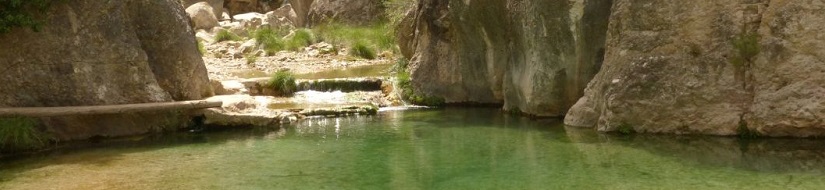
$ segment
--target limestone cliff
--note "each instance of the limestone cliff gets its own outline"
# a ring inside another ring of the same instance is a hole
[[[563,116],[568,108],[580,97],[587,83],[595,74],[602,61],[601,57],[608,17],[612,2],[608,0],[548,1],[533,0],[523,1],[478,0],[474,1],[459,1],[421,0],[413,13],[408,15],[414,22],[405,21],[402,29],[416,32],[412,38],[401,36],[402,52],[413,52],[409,69],[415,91],[423,95],[441,97],[449,103],[503,104],[505,109],[537,116]]]
[[[39,33],[26,28],[18,28],[0,36],[0,73],[0,107],[36,107],[98,105],[156,102],[197,99],[211,95],[206,70],[197,48],[196,42],[186,14],[178,0],[135,0],[113,1],[80,0],[55,4],[39,17],[46,21]],[[186,123],[186,118],[179,113],[139,113],[137,114],[84,116],[74,117],[42,118],[48,131],[58,140],[80,139],[95,136],[118,136],[139,134],[170,127],[174,128]]]
[[[825,135],[825,124],[821,118],[825,113],[825,60],[825,37],[820,33],[825,27],[821,23],[825,21],[825,4],[814,1],[766,0],[740,1],[709,1],[617,0],[611,17],[604,66],[587,89],[585,95],[570,111],[564,122],[576,126],[595,127],[601,131],[614,131],[622,128],[645,132],[662,133],[730,135],[746,133],[754,133],[770,136],[791,136],[804,137]]]

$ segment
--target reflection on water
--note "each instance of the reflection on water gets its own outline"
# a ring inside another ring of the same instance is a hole
[[[743,142],[733,138],[636,135],[624,136],[601,134],[585,129],[565,128],[556,120],[537,121],[505,115],[494,109],[447,109],[431,110],[386,111],[376,116],[309,119],[276,131],[233,131],[198,135],[190,134],[169,135],[162,138],[115,143],[111,145],[49,154],[42,156],[0,163],[0,189],[313,189],[614,189],[822,189],[825,185],[825,143],[821,140],[777,139]]]

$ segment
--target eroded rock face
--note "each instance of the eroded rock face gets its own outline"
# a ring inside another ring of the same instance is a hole
[[[26,28],[17,28],[7,34],[0,34],[0,64],[3,68],[0,80],[0,107],[35,107],[101,105],[158,102],[199,99],[212,94],[204,64],[198,51],[196,42],[186,14],[178,0],[164,0],[144,1],[140,0],[118,1],[79,0],[68,3],[56,3],[44,15],[46,23],[40,32],[34,32]],[[118,115],[105,115],[74,117],[43,118],[48,131],[53,132],[58,140],[80,139],[95,136],[113,136],[132,135],[182,126],[189,121],[183,113],[142,113]]]
[[[587,83],[596,72],[602,60],[600,48],[604,46],[604,37],[611,5],[611,0],[553,1],[501,1],[495,0],[461,1],[420,0],[416,12],[407,16],[414,17],[414,22],[403,20],[402,24],[415,23],[412,30],[401,26],[403,31],[417,31],[412,41],[403,36],[399,37],[403,52],[412,47],[413,54],[409,69],[415,91],[426,96],[443,97],[447,103],[465,103],[504,104],[505,109],[537,116],[563,116],[567,110],[580,96]]]
[[[782,0],[732,1],[701,1],[679,2],[659,0],[634,1],[628,0],[617,0],[611,20],[604,66],[588,88],[584,96],[570,111],[565,120],[567,125],[594,127],[601,131],[613,131],[624,127],[643,132],[689,134],[733,135],[749,131],[769,136],[796,136],[801,137],[825,135],[825,125],[820,118],[825,112],[825,90],[823,86],[825,65],[825,39],[817,31],[824,29],[820,23],[825,21],[825,6],[820,3]],[[746,49],[762,50],[749,56]]]

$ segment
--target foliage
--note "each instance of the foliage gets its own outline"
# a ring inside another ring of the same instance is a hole
[[[376,58],[376,54],[373,50],[362,43],[360,42],[356,42],[350,49],[350,54],[359,57],[366,59],[370,59],[371,60]]]
[[[407,11],[415,6],[415,0],[385,0],[383,3],[384,7],[386,7],[386,16],[388,20],[388,26],[391,26],[391,30],[394,30],[400,23],[406,15]],[[395,31],[390,31],[393,33]]]
[[[737,133],[738,133],[740,138],[745,139],[752,139],[757,138],[761,136],[759,133],[748,128],[747,123],[741,120],[737,128]]]
[[[752,62],[754,57],[761,51],[759,43],[759,36],[756,34],[743,34],[733,39],[732,44],[735,50],[735,55],[732,56],[730,60],[731,64],[738,66],[742,66],[746,63]]]
[[[295,32],[290,38],[286,39],[285,45],[286,49],[293,51],[298,51],[316,42],[316,40],[314,36],[310,30],[306,29],[300,29],[295,31]]]
[[[398,85],[401,90],[401,98],[413,104],[419,105],[432,106],[441,106],[445,104],[445,100],[443,98],[423,95],[416,94],[412,88],[411,79],[407,72],[399,72],[397,77]]]
[[[285,45],[283,40],[282,40],[280,32],[269,28],[264,28],[253,32],[253,37],[259,45],[261,45],[266,52],[270,55],[282,50],[285,49]]]
[[[621,134],[626,135],[635,134],[636,132],[633,126],[627,123],[621,123],[617,128],[617,132]]]
[[[391,31],[392,26],[385,24],[377,24],[370,26],[350,26],[333,23],[329,23],[313,27],[313,32],[317,35],[320,40],[338,46],[351,47],[359,43],[379,51],[397,51],[397,47],[394,36]]]
[[[240,41],[241,39],[242,38],[233,33],[226,30],[221,30],[215,35],[214,39],[216,42],[229,41]]]
[[[199,40],[197,40],[197,45],[198,49],[202,56],[205,55],[206,55],[207,52],[203,43]]]
[[[48,141],[45,135],[36,128],[37,121],[31,118],[19,117],[12,118],[0,118],[0,150],[28,150],[40,148],[46,146]]]
[[[271,78],[268,84],[269,87],[276,91],[279,95],[283,95],[288,96],[292,94],[297,91],[297,86],[296,81],[294,76],[291,72],[287,71],[277,71]]]
[[[0,34],[7,33],[16,27],[28,27],[35,31],[39,31],[44,22],[33,17],[31,13],[35,12],[44,12],[54,3],[59,1],[57,0],[0,0]]]
[[[392,69],[395,72],[405,72],[408,67],[409,61],[405,58],[402,57],[397,59],[395,64]]]
[[[246,59],[246,63],[249,64],[253,64],[257,62],[258,56],[253,53],[247,53],[249,54],[245,54],[244,57]]]

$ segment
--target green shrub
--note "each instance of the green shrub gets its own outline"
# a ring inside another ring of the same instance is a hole
[[[203,43],[199,40],[197,40],[197,45],[198,49],[202,56],[205,55],[206,55],[207,52]]]
[[[241,39],[242,38],[233,33],[226,30],[220,30],[215,36],[214,38],[216,42],[229,41],[240,41]]]
[[[741,120],[737,128],[737,133],[738,133],[740,138],[745,139],[752,139],[757,138],[761,136],[759,133],[748,128],[747,123]]]
[[[265,51],[270,55],[285,49],[285,44],[281,37],[280,32],[273,30],[269,28],[265,28],[254,32],[254,38],[258,44],[258,45],[262,46]]]
[[[269,87],[274,90],[278,95],[282,95],[287,96],[294,94],[297,90],[297,86],[296,81],[294,76],[291,72],[285,71],[277,71],[271,78],[268,84]]]
[[[12,118],[0,118],[0,150],[28,150],[41,148],[47,145],[48,141],[45,134],[44,134],[36,128],[37,122],[36,120],[30,118],[20,117],[16,117]]]
[[[310,30],[304,29],[298,29],[300,30],[296,30],[293,36],[286,40],[286,49],[294,51],[298,51],[316,42],[316,40],[314,36]]]
[[[759,42],[759,36],[756,34],[743,34],[733,39],[732,44],[736,52],[730,59],[731,64],[738,66],[742,66],[746,63],[752,62],[754,57],[760,53],[761,49]]]
[[[360,57],[365,59],[369,59],[371,60],[376,58],[376,53],[370,48],[362,43],[358,42],[357,41],[350,49],[350,54],[354,56]]]
[[[406,72],[406,70],[408,67],[409,61],[405,58],[402,57],[397,59],[395,64],[392,70],[396,72]]]
[[[386,9],[385,13],[388,20],[388,25],[393,29],[398,26],[403,19],[406,14],[408,10],[415,6],[415,0],[385,0],[383,4]]]
[[[617,132],[621,134],[626,135],[635,134],[636,132],[633,126],[627,123],[621,123],[617,128]]]
[[[28,27],[35,31],[39,31],[44,22],[35,18],[33,18],[32,13],[40,13],[44,12],[54,3],[60,0],[0,0],[0,34],[7,33],[16,27]]]
[[[253,53],[247,53],[249,54],[245,54],[244,57],[246,59],[246,63],[249,64],[253,64],[257,62],[258,56]]]
[[[416,94],[412,88],[411,79],[407,72],[402,71],[398,73],[397,78],[398,82],[398,86],[401,91],[401,98],[411,103],[416,105],[435,106],[441,106],[445,104],[445,100],[443,98],[423,95]]]

